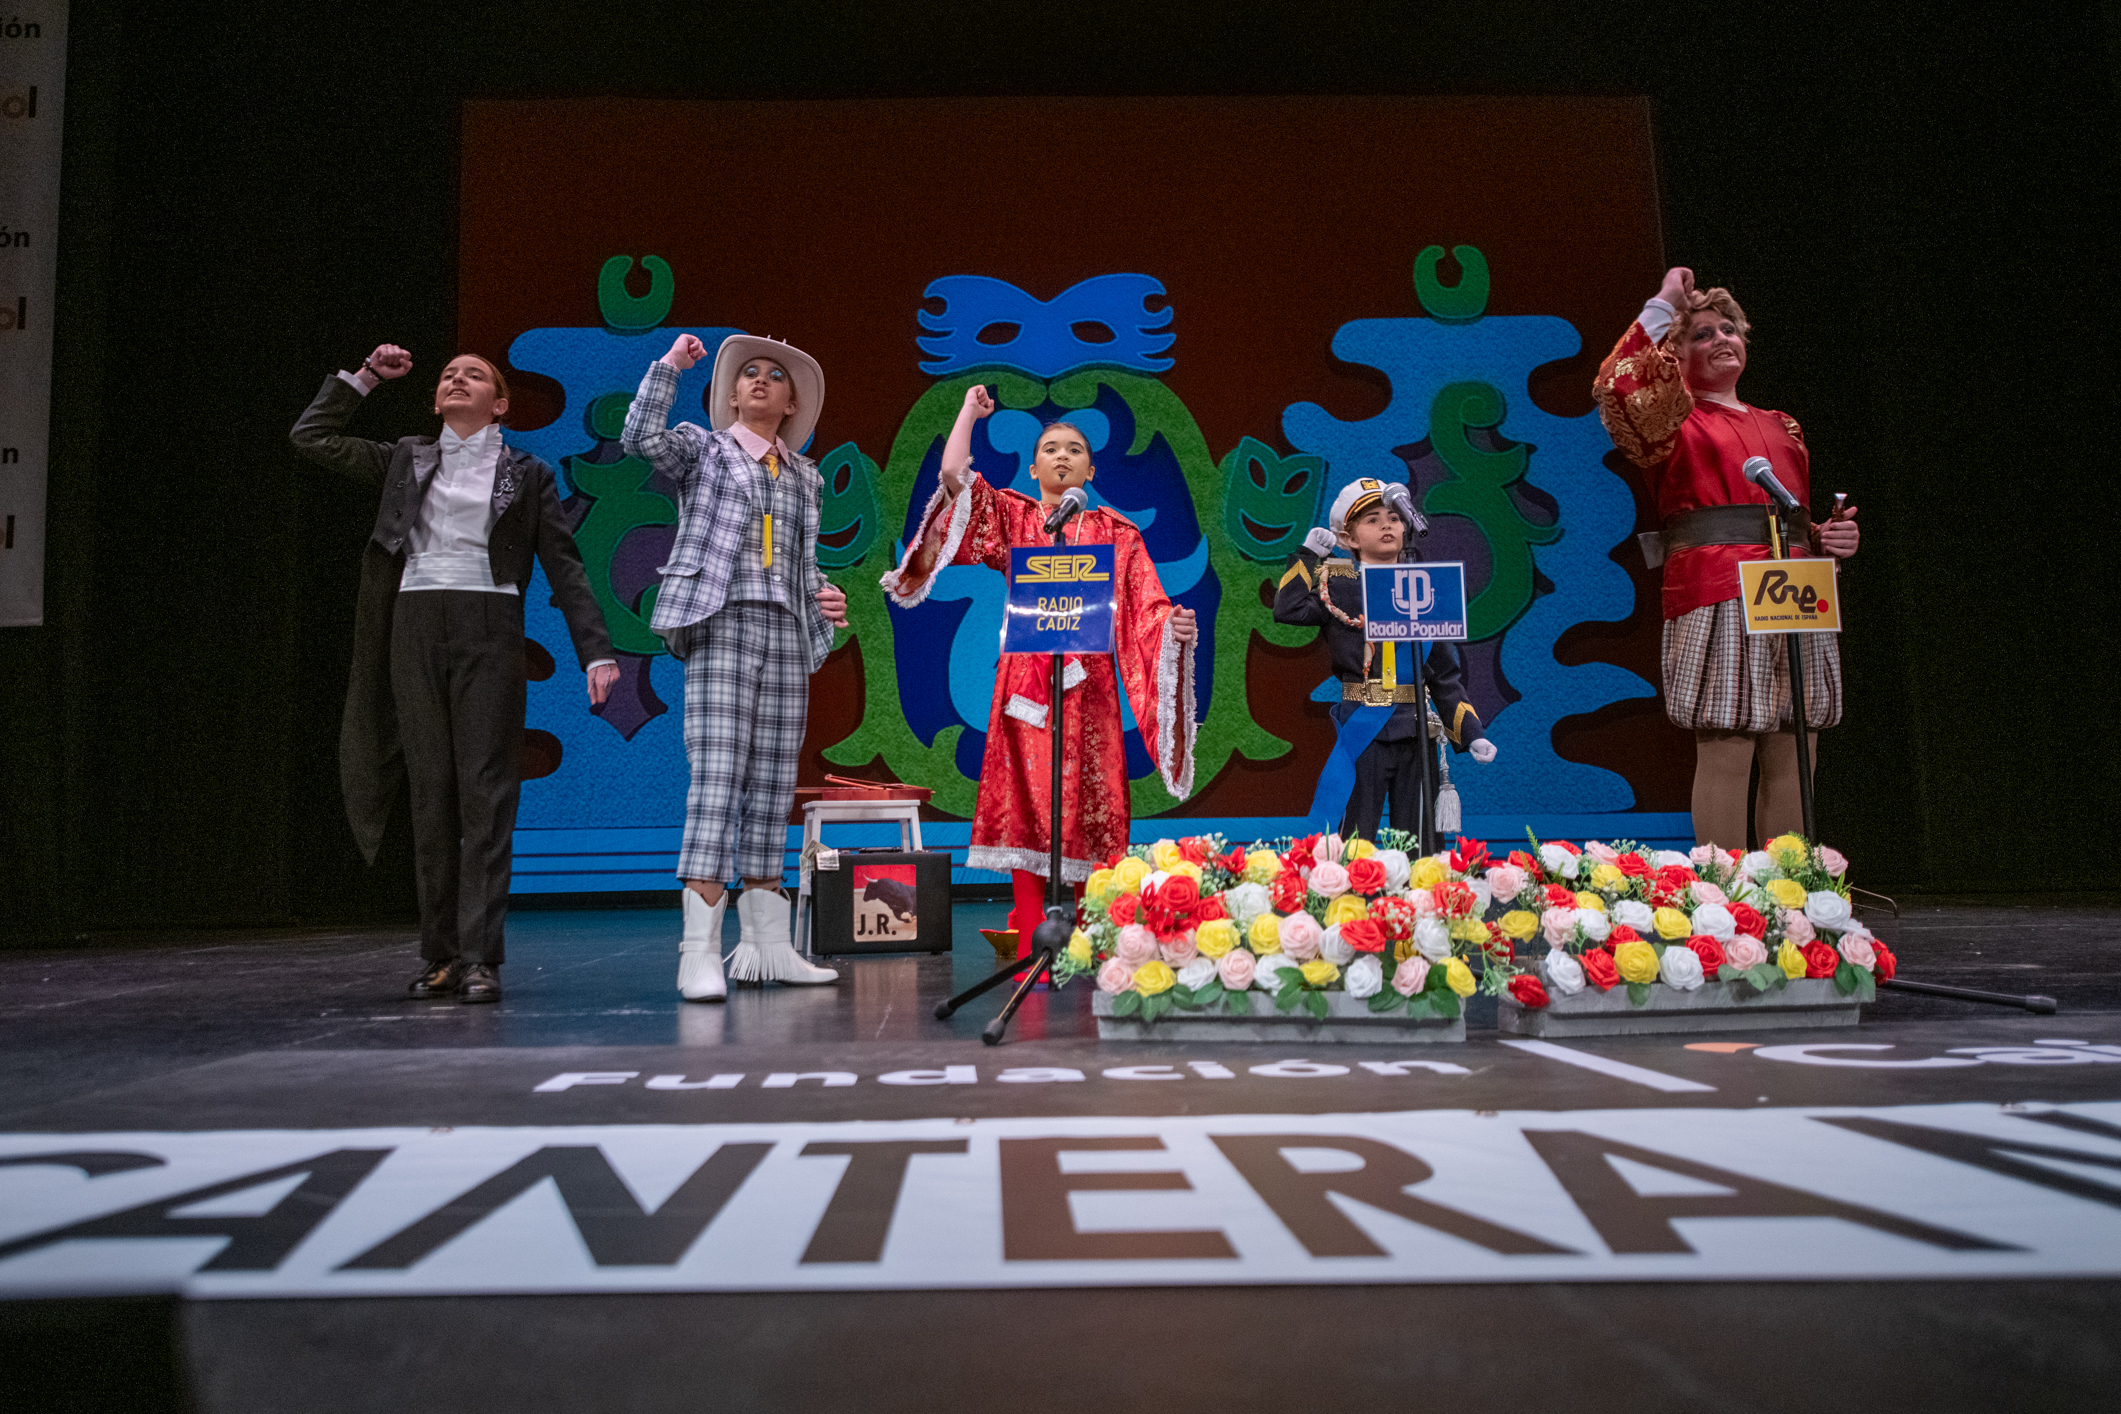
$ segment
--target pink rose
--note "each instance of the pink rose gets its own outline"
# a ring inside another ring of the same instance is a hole
[[[1244,991],[1250,987],[1255,973],[1256,960],[1253,954],[1240,947],[1227,952],[1217,963],[1217,973],[1224,987],[1232,991]]]
[[[1524,887],[1527,877],[1522,869],[1512,865],[1501,865],[1486,870],[1486,878],[1489,885],[1492,898],[1500,903],[1514,900]]]
[[[1300,962],[1310,960],[1317,956],[1323,936],[1323,929],[1309,914],[1297,913],[1284,918],[1280,923],[1279,934],[1282,950],[1288,956]]]
[[[1543,936],[1551,948],[1566,945],[1571,939],[1577,924],[1578,910],[1571,908],[1548,908],[1542,912],[1540,919]]]
[[[1196,934],[1190,930],[1162,944],[1159,950],[1162,960],[1175,968],[1182,967],[1197,956]]]
[[[1876,958],[1870,935],[1850,930],[1841,937],[1839,944],[1839,950],[1843,958],[1856,967],[1869,971],[1875,966]]]
[[[1700,845],[1693,848],[1688,855],[1690,865],[1697,870],[1706,866],[1717,857],[1718,851],[1713,845]]]
[[[1838,878],[1845,874],[1849,862],[1841,853],[1829,847],[1819,846],[1815,852],[1820,865],[1830,876]]]
[[[1763,943],[1759,940],[1744,934],[1740,934],[1724,945],[1725,960],[1732,966],[1745,971],[1767,961],[1767,953]]]
[[[1729,902],[1728,897],[1717,885],[1704,881],[1698,881],[1692,885],[1692,895],[1697,907],[1708,904],[1724,905]]]
[[[1340,863],[1328,861],[1315,865],[1310,874],[1309,885],[1312,890],[1329,899],[1336,897],[1349,891],[1350,881],[1346,870]]]
[[[1100,990],[1109,995],[1117,995],[1130,989],[1133,984],[1133,968],[1115,956],[1107,961],[1097,975],[1097,984]]]
[[[1812,942],[1816,939],[1816,932],[1810,920],[1800,911],[1785,908],[1781,910],[1785,939],[1799,946]]]
[[[1417,953],[1412,954],[1399,964],[1391,980],[1392,988],[1403,996],[1412,996],[1424,990],[1429,970],[1429,962]]]
[[[1119,930],[1114,956],[1130,970],[1155,958],[1158,950],[1156,938],[1148,929],[1139,925],[1130,925]]]
[[[1415,888],[1409,896],[1418,916],[1434,916],[1438,910],[1433,892],[1427,889]]]
[[[1616,864],[1620,854],[1608,844],[1597,842],[1587,842],[1583,852],[1601,863]]]

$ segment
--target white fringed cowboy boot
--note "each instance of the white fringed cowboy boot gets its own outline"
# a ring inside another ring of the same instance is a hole
[[[793,985],[818,985],[837,981],[837,971],[812,965],[797,954],[792,943],[791,924],[792,909],[789,900],[777,889],[747,888],[739,896],[740,941],[728,959],[727,972],[729,980],[743,982],[777,981]]]
[[[682,997],[689,1001],[720,1001],[726,998],[721,947],[723,920],[729,898],[726,889],[717,904],[709,905],[697,891],[688,886],[681,889],[684,923],[681,937],[678,988]]]

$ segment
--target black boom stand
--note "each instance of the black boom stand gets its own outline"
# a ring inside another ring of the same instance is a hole
[[[1063,878],[1062,815],[1063,766],[1062,735],[1064,653],[1051,653],[1050,703],[1048,721],[1051,773],[1049,886],[1046,915],[1033,934],[1029,954],[1006,965],[982,981],[936,1006],[935,1017],[947,1021],[961,1006],[1023,971],[1023,978],[999,1014],[982,1031],[981,1038],[988,1046],[1000,1045],[1012,1017],[1041,976],[1050,978],[1051,963],[1072,936],[1068,890]],[[1053,545],[1060,548],[1066,544],[1064,528],[1053,530]]]

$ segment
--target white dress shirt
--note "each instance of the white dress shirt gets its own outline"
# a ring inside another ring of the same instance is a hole
[[[441,461],[410,532],[400,592],[449,589],[516,595],[519,591],[513,583],[497,584],[493,582],[488,544],[494,517],[492,503],[495,474],[503,448],[499,424],[489,424],[467,440],[445,425],[439,437]]]

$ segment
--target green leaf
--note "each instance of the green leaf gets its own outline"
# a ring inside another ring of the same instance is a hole
[[[1369,999],[1368,1006],[1371,1012],[1377,1014],[1387,1014],[1400,1010],[1406,1005],[1407,999],[1391,988],[1387,987]]]
[[[1275,1008],[1281,1012],[1290,1012],[1298,1005],[1303,992],[1301,986],[1295,987],[1283,987],[1275,996]]]
[[[1414,994],[1408,999],[1407,1008],[1409,1017],[1416,1020],[1427,1019],[1435,1015],[1433,999],[1425,992]]]
[[[1847,996],[1857,989],[1856,974],[1860,971],[1844,959],[1839,965],[1833,975],[1834,986],[1840,995]]]
[[[1195,1004],[1204,1007],[1213,1004],[1224,996],[1225,990],[1220,980],[1212,980],[1194,991]]]
[[[1198,1002],[1192,989],[1182,984],[1177,984],[1165,994],[1177,1005],[1189,1009],[1197,1008]]]
[[[1745,978],[1747,974],[1742,970],[1726,962],[1720,965],[1714,980],[1729,983],[1734,983]]]
[[[1632,1006],[1640,1007],[1648,1004],[1651,984],[1645,983],[1628,982],[1627,987],[1628,997]]]
[[[1315,1018],[1322,1021],[1328,1019],[1331,1010],[1324,991],[1305,991],[1302,995],[1304,1006]]]
[[[1112,1005],[1112,1014],[1116,1017],[1134,1017],[1142,1011],[1143,997],[1139,992],[1129,990],[1116,996]]]
[[[1869,1003],[1875,1001],[1876,989],[1873,973],[1869,969],[1854,968],[1856,976],[1855,994],[1860,1003]]]
[[[1456,993],[1447,990],[1431,999],[1431,1003],[1438,1015],[1444,1020],[1455,1020],[1461,1015],[1460,1000]]]
[[[1166,991],[1145,998],[1142,1009],[1144,1020],[1154,1021],[1169,1012],[1173,1006],[1173,1000],[1170,992]]]
[[[1780,968],[1771,962],[1763,962],[1746,971],[1745,976],[1749,984],[1756,992],[1765,993],[1776,988],[1777,984],[1786,979]]]

